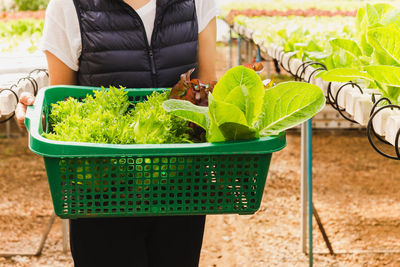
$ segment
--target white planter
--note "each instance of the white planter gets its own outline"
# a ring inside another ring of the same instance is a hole
[[[289,70],[295,75],[299,68],[303,63],[300,59],[296,58],[292,58],[289,63]]]
[[[12,90],[17,94],[17,95],[19,99],[24,91],[24,89],[25,88],[27,87],[25,87],[23,88],[21,85],[23,82],[21,82],[19,86],[15,87],[14,86]]]
[[[400,128],[400,115],[392,115],[388,117],[385,127],[385,139],[394,146],[395,146],[396,137],[397,133]]]
[[[267,47],[267,50],[268,56],[272,58],[272,54],[273,56],[272,51],[273,48],[274,47],[271,46]]]
[[[369,100],[372,104],[372,98],[371,100],[372,94],[372,93],[377,91],[373,89],[364,89],[362,94],[360,91],[357,87],[354,87],[354,89],[351,85],[349,86],[353,89],[351,90],[346,90],[345,95],[345,101],[344,105],[346,109],[346,112],[353,116],[355,116],[356,111],[355,113],[356,103],[359,101],[363,102],[365,100]],[[370,110],[371,112],[372,107],[372,105]],[[364,116],[362,115],[360,114],[360,116]]]
[[[346,112],[353,116],[355,115],[355,110],[356,102],[360,101],[363,99],[370,99],[371,96],[363,94],[357,89],[359,88],[352,88],[352,90],[350,90],[346,91],[345,96],[345,106]]]
[[[270,53],[268,54],[272,57],[271,58],[275,59],[276,51],[276,46],[272,45],[270,48]]]
[[[279,55],[279,53],[280,55],[279,50],[280,52],[279,47],[276,47],[274,51],[274,59],[277,59],[279,61],[280,60]]]
[[[281,59],[282,53],[284,53],[284,49],[281,47],[277,47],[275,57],[278,61]]]
[[[301,63],[299,67],[295,70],[294,74],[298,74],[296,75],[299,76],[300,79],[303,79],[305,75],[303,72],[304,70],[305,65],[304,67],[303,63]]]
[[[343,87],[339,93],[336,101],[337,101],[338,106],[341,108],[346,108],[346,95],[348,92],[352,92],[356,90],[351,86],[353,85],[348,84]],[[344,86],[342,85],[344,84],[340,85],[334,93],[333,95],[335,98],[341,86]],[[358,93],[360,93],[359,91]]]
[[[284,68],[290,71],[290,67],[289,62],[290,60],[290,64],[294,59],[290,59],[297,53],[293,52],[290,52],[292,53],[285,53],[282,57],[282,64]]]
[[[33,94],[35,93],[35,89],[33,84],[28,80],[22,80],[18,85],[19,88],[17,94],[19,98],[23,92],[27,92],[28,93]],[[48,84],[44,85],[47,86],[48,86]],[[39,87],[39,84],[38,85]]]
[[[343,84],[343,83],[336,82],[332,82],[331,85],[331,94],[334,96],[332,97],[336,97],[336,94],[339,89]]]
[[[329,82],[324,81],[322,78],[316,78],[315,81],[315,85],[316,85],[322,89],[324,93],[325,96],[327,96],[327,91],[329,86]]]
[[[276,59],[276,56],[278,47],[277,46],[273,46],[272,51],[272,58],[275,59]]]
[[[5,116],[11,115],[15,110],[17,104],[17,100],[15,95],[11,92],[7,90],[0,93],[0,115]]]
[[[397,110],[392,110],[388,108],[389,109],[385,109],[377,113],[373,120],[373,126],[376,133],[381,136],[385,136],[386,134],[386,124],[389,117],[392,116],[400,115],[400,112]],[[380,108],[378,107],[376,110],[377,110]]]
[[[308,66],[305,71],[304,81],[305,80],[307,82],[313,83],[313,77],[311,77],[312,74],[315,70],[315,68],[311,66]],[[315,76],[315,73],[314,74]]]
[[[39,90],[49,85],[49,78],[45,72],[40,72],[38,73],[33,75],[32,78],[34,78],[36,81],[38,85],[38,88]]]
[[[322,90],[323,88],[324,92],[325,96],[326,94],[327,88],[326,86],[325,91],[323,87],[324,87],[323,80],[321,78],[317,78],[316,80],[315,76],[317,76],[322,70],[315,71],[316,69],[312,67],[308,67],[310,68],[307,68],[306,73],[307,81],[309,80],[311,84],[317,85],[317,79],[318,81],[321,86],[319,86]],[[327,84],[328,86],[328,83]]]
[[[290,69],[289,62],[290,59],[293,54],[291,53],[285,53],[283,57],[282,65],[283,65],[286,70],[289,70]]]
[[[41,74],[45,76],[42,78],[42,88],[39,89],[42,89],[50,85],[50,81],[49,76],[45,73],[43,73]]]
[[[373,105],[371,98],[371,95],[365,94],[360,97],[361,98],[356,99],[355,104],[354,120],[360,124],[360,125],[365,126],[367,125],[370,118],[370,115]]]

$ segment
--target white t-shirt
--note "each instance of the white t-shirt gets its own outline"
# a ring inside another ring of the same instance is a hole
[[[82,49],[81,35],[78,17],[73,0],[51,0],[46,11],[46,17],[40,49],[44,51],[48,50],[74,71],[78,71],[79,67],[79,59]],[[216,4],[216,0],[195,0],[199,29],[199,33],[203,31],[212,19],[217,16],[219,11]],[[146,5],[136,11],[143,21],[148,39],[150,43],[153,30],[156,13],[156,0],[151,0]]]

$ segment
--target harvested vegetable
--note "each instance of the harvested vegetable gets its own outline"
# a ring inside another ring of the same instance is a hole
[[[169,99],[169,93],[166,92],[162,93],[154,93],[147,99],[149,100],[136,104],[133,123],[134,123],[134,139],[136,144],[158,144],[187,143],[191,142],[189,134],[191,131],[186,121],[172,114],[165,111],[162,106],[163,102]]]
[[[195,69],[192,69],[187,72],[181,75],[180,81],[172,88],[170,95],[170,99],[175,99],[186,100],[196,105],[203,106],[208,106],[208,94],[213,91],[214,85],[215,87],[216,82],[212,82],[208,84],[203,84],[200,80],[196,79],[190,79],[191,74],[193,73]]]
[[[245,67],[239,66],[228,71],[215,86],[213,93],[209,95],[209,107],[201,107],[184,100],[169,100],[163,103],[163,107],[173,114],[196,124],[206,130],[208,142],[219,142],[235,140],[249,140],[261,137],[275,135],[285,130],[295,126],[311,118],[325,106],[325,98],[321,89],[317,86],[305,83],[295,82],[283,83],[269,89],[265,89],[262,81],[255,71]]]
[[[51,132],[42,134],[47,138],[59,141],[87,142],[94,143],[123,144],[152,144],[175,143],[186,143],[190,142],[188,133],[191,132],[186,121],[166,112],[162,107],[162,103],[169,98],[168,92],[160,93],[156,92],[151,95],[146,102],[137,104],[134,110],[132,105],[128,100],[127,91],[122,88],[110,87],[109,91],[105,89],[94,91],[94,96],[89,95],[81,102],[73,98],[69,98],[65,101],[61,101],[53,104],[50,117]]]
[[[73,98],[69,98],[65,101],[60,101],[52,105],[52,108],[49,121],[52,128],[50,133],[44,135],[46,138],[59,141],[88,142],[93,143],[128,144],[134,143],[134,134],[132,125],[133,121],[133,115],[132,111],[128,111],[130,104],[128,100],[127,92],[122,88],[118,89],[111,86],[109,90],[103,89],[98,91],[94,91],[94,96],[89,95],[81,102]]]

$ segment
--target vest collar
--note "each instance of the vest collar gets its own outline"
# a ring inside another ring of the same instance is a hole
[[[164,7],[166,7],[170,5],[176,3],[174,2],[182,1],[180,0],[157,0],[157,6]],[[115,0],[113,1],[122,2],[126,2],[123,0]]]
[[[167,7],[167,6],[179,1],[181,0],[157,0],[157,5],[163,7]]]

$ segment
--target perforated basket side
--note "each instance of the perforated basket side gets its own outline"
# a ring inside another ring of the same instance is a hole
[[[206,214],[250,214],[256,212],[260,205],[271,158],[271,153],[261,155],[231,155],[197,156],[133,157],[81,158],[45,158],[45,163],[55,210],[57,215],[63,218],[107,217],[142,216],[181,215]]]

